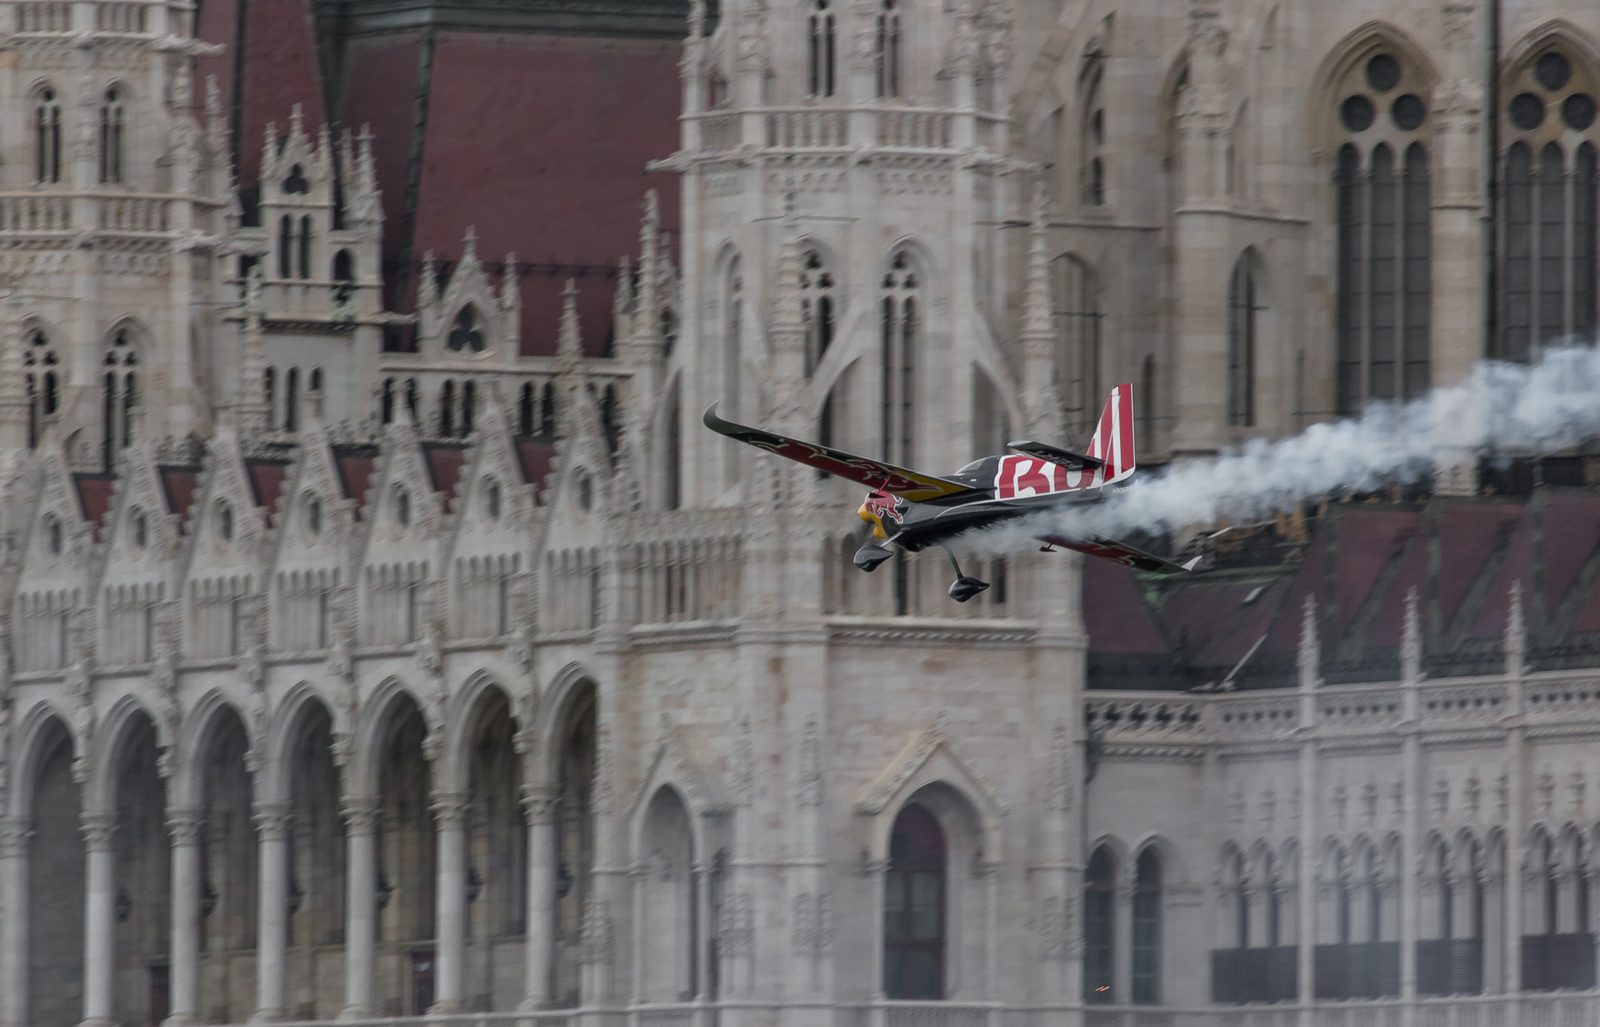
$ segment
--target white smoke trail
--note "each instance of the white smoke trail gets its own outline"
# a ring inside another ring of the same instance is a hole
[[[1214,458],[1182,462],[1148,478],[1139,478],[1101,503],[1056,511],[984,533],[979,547],[1005,547],[1049,530],[1116,537],[1134,531],[1162,534],[1188,527],[1256,520],[1344,491],[1367,491],[1429,476],[1435,468],[1476,462],[1478,455],[1535,455],[1559,451],[1583,441],[1600,439],[1600,348],[1584,345],[1548,349],[1532,366],[1482,361],[1465,381],[1436,389],[1410,403],[1372,404],[1360,418],[1314,425],[1297,436],[1275,441],[1254,440]]]

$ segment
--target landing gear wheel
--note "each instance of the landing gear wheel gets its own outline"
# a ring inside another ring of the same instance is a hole
[[[861,547],[853,556],[853,564],[862,571],[870,573],[894,555],[892,550],[868,544]]]
[[[948,591],[950,596],[958,602],[963,603],[990,587],[990,583],[968,576],[960,576],[953,582]]]

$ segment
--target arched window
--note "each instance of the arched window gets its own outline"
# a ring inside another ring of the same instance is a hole
[[[539,434],[548,437],[552,437],[556,434],[557,424],[557,401],[554,383],[547,381],[543,386],[541,392],[539,422]]]
[[[810,374],[820,362],[835,334],[835,312],[834,283],[831,271],[825,267],[819,254],[813,250],[806,253],[803,259],[801,278],[801,297],[803,317],[806,325],[806,374]]]
[[[1228,421],[1230,426],[1250,427],[1255,424],[1254,388],[1258,306],[1256,278],[1252,253],[1247,251],[1236,262],[1230,280],[1228,306],[1228,375],[1227,383]]]
[[[1229,871],[1236,947],[1242,949],[1251,948],[1251,900],[1250,883],[1246,868],[1245,856],[1241,853],[1235,852],[1230,859]]]
[[[335,254],[332,266],[332,277],[335,282],[350,283],[355,281],[355,269],[354,258],[349,250],[341,249]]]
[[[108,474],[113,468],[116,451],[132,442],[134,427],[134,412],[138,405],[137,369],[139,362],[137,351],[132,345],[126,329],[117,330],[103,362],[104,370],[102,399],[103,415],[103,463]]]
[[[291,367],[286,373],[284,380],[285,404],[283,423],[283,430],[288,431],[297,431],[299,423],[299,377],[298,368]]]
[[[60,367],[58,355],[45,332],[36,328],[29,333],[24,359],[27,395],[29,404],[28,443],[30,447],[36,446],[46,424],[57,412],[59,407]]]
[[[663,449],[663,480],[662,503],[664,509],[675,510],[681,506],[681,381],[674,381],[669,397],[664,426],[665,442]]]
[[[298,278],[303,279],[311,278],[313,223],[310,215],[303,215],[300,222],[300,232],[298,242]]]
[[[881,429],[884,460],[904,465],[915,463],[913,442],[916,432],[917,365],[920,345],[922,310],[920,299],[921,278],[908,253],[902,250],[895,255],[882,281],[880,338],[882,362]]]
[[[293,222],[291,216],[286,214],[280,220],[278,238],[278,278],[283,279],[291,278],[292,273],[292,261],[294,245]]]
[[[475,410],[475,383],[469,379],[463,383],[461,394],[461,406],[459,434],[463,436],[470,435],[473,429]]]
[[[447,437],[455,433],[455,384],[453,380],[446,380],[442,386],[440,396],[439,435]]]
[[[1084,72],[1080,89],[1081,117],[1079,136],[1080,168],[1080,196],[1082,205],[1099,206],[1105,204],[1105,114],[1103,94],[1104,62],[1097,57],[1089,63]]]
[[[895,0],[881,0],[876,19],[874,43],[874,62],[876,74],[876,92],[879,97],[896,97],[900,96],[901,28],[901,15]]]
[[[485,336],[481,328],[480,320],[475,307],[469,304],[463,307],[456,316],[453,327],[447,338],[447,348],[453,352],[482,352],[486,345]]]
[[[382,385],[380,404],[381,423],[386,424],[392,423],[394,416],[394,408],[395,394],[393,378],[386,378]]]
[[[913,802],[902,809],[892,826],[888,867],[884,880],[884,994],[889,999],[943,1000],[946,927],[946,838],[936,818],[924,806]]]
[[[677,318],[671,308],[662,308],[659,321],[664,358],[671,358],[677,340],[678,328]]]
[[[1516,362],[1535,359],[1538,349],[1568,335],[1590,336],[1596,328],[1597,160],[1600,126],[1596,126],[1596,99],[1600,83],[1582,60],[1573,60],[1558,47],[1548,47],[1528,61],[1510,77],[1502,116],[1502,135],[1510,142],[1503,158],[1505,194],[1498,231],[1501,243],[1498,338],[1493,342],[1494,355]]]
[[[41,184],[52,184],[61,182],[62,114],[60,102],[53,88],[47,86],[40,89],[36,96],[34,109],[35,181]]]
[[[1159,856],[1153,848],[1146,848],[1139,856],[1135,869],[1132,916],[1131,986],[1133,1004],[1156,1004],[1160,1002],[1160,959],[1161,937],[1162,870]]]
[[[1337,152],[1335,182],[1337,228],[1336,405],[1339,414],[1355,415],[1368,400],[1410,399],[1428,390],[1430,376],[1431,286],[1430,218],[1431,189],[1427,140],[1428,91],[1422,74],[1381,50],[1348,70],[1339,93],[1338,119],[1347,140]]]
[[[519,435],[530,436],[534,434],[535,428],[536,409],[534,387],[532,383],[525,383],[520,390],[518,409],[518,415]]]
[[[263,373],[263,400],[267,413],[268,428],[273,427],[277,424],[276,397],[276,369],[268,366]]]
[[[1074,255],[1064,254],[1054,259],[1051,266],[1052,305],[1057,346],[1053,370],[1056,391],[1063,405],[1063,419],[1073,436],[1087,439],[1100,409],[1101,396],[1101,328],[1103,316],[1100,310],[1098,277],[1093,268]],[[1139,401],[1148,408],[1149,398]]]
[[[1083,911],[1084,921],[1083,998],[1087,1004],[1111,1004],[1114,1000],[1114,948],[1115,862],[1109,850],[1101,845],[1092,855],[1085,873]]]
[[[722,406],[733,416],[741,414],[743,288],[742,273],[739,258],[735,257],[727,268],[724,287],[724,326],[722,380]],[[738,481],[739,447],[723,446],[724,462],[724,484],[731,486]]]
[[[105,92],[100,112],[99,134],[100,154],[99,176],[102,183],[119,183],[123,181],[123,169],[125,110],[122,92],[118,86],[112,86]]]
[[[420,425],[419,396],[416,379],[406,379],[404,398],[407,410],[414,424]]]
[[[291,168],[282,185],[283,192],[292,195],[303,195],[309,192],[310,184],[304,172],[302,165],[296,163]]]
[[[699,946],[698,899],[694,872],[695,854],[691,818],[679,794],[672,787],[664,787],[653,797],[646,811],[641,853],[648,872],[641,879],[642,950],[641,985],[645,1001],[666,1002],[690,1001],[698,994],[697,950]]]
[[[830,6],[830,0],[812,0],[808,23],[808,39],[809,95],[813,97],[832,97],[835,91],[836,34],[834,13]]]

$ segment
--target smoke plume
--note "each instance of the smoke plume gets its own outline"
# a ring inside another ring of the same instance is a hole
[[[1031,535],[1050,530],[1115,537],[1135,531],[1163,534],[1189,527],[1258,520],[1331,495],[1368,491],[1425,478],[1437,469],[1475,463],[1480,455],[1507,457],[1548,454],[1600,437],[1600,348],[1574,345],[1546,350],[1534,365],[1480,362],[1468,378],[1407,403],[1374,403],[1358,418],[1313,425],[1297,436],[1274,441],[1256,439],[1217,457],[1177,463],[1152,476],[1139,478],[1098,504],[1053,512],[998,532],[1008,536],[1023,528]]]

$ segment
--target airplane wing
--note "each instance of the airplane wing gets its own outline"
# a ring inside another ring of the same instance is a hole
[[[1072,469],[1079,469],[1094,471],[1104,466],[1104,461],[1096,458],[1045,444],[1029,440],[1019,440],[1006,443],[1008,448]]]
[[[1197,556],[1181,565],[1153,555],[1122,542],[1095,537],[1089,538],[1074,538],[1057,534],[1036,536],[1045,543],[1075,550],[1093,556],[1109,559],[1135,569],[1163,576],[1174,576],[1192,571],[1203,557]]]
[[[817,444],[795,439],[721,419],[716,414],[717,404],[713,404],[704,412],[703,423],[711,430],[738,441],[858,483],[915,501],[924,501],[975,491],[970,485],[926,474]]]

